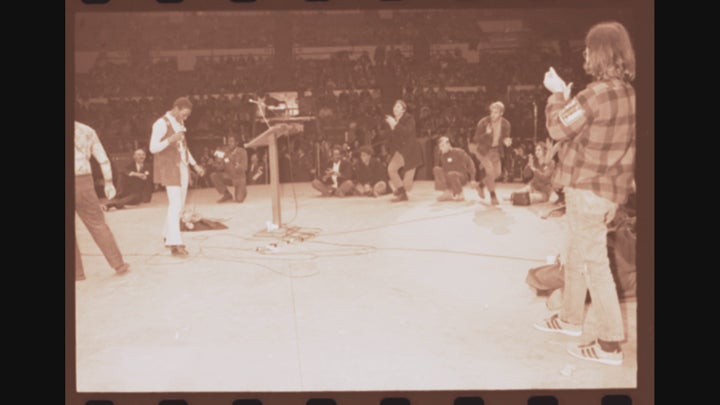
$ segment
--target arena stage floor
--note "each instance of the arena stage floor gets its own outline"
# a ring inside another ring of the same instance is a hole
[[[278,232],[264,232],[271,217],[270,186],[250,186],[246,202],[218,204],[215,189],[190,189],[187,206],[204,217],[222,221],[229,229],[182,233],[191,256],[180,260],[163,247],[161,235],[166,209],[165,192],[155,192],[151,203],[104,214],[132,271],[127,276],[115,276],[77,216],[76,227],[87,279],[75,284],[77,391],[82,392],[230,392],[538,389],[635,388],[637,383],[637,313],[634,299],[622,303],[627,335],[624,365],[617,367],[577,360],[566,353],[565,346],[580,339],[534,330],[532,323],[548,314],[543,298],[537,297],[524,281],[529,268],[541,265],[563,248],[565,217],[540,218],[550,204],[521,208],[501,200],[522,184],[500,184],[497,191],[502,204],[495,208],[467,188],[465,202],[437,202],[431,181],[417,181],[408,201],[394,204],[386,197],[323,198],[306,183],[282,184],[282,212],[287,238],[277,239]]]

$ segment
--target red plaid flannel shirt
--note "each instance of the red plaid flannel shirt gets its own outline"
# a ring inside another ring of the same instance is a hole
[[[550,95],[546,108],[546,125],[551,138],[565,143],[557,154],[560,161],[552,181],[556,187],[568,187],[591,190],[599,196],[620,204],[624,204],[634,185],[635,140],[636,130],[636,100],[634,88],[628,83],[621,80],[594,81],[575,97],[566,102],[561,92]]]

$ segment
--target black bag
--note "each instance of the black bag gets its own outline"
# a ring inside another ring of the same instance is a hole
[[[530,193],[528,192],[513,192],[510,198],[513,205],[522,206],[529,206],[530,204]]]
[[[608,227],[607,244],[610,267],[616,286],[619,298],[630,298],[636,296],[636,254],[637,236],[635,230],[635,220],[634,213],[622,206],[617,212],[615,217]],[[541,295],[564,286],[564,267],[558,263],[544,265],[530,269],[525,281]]]

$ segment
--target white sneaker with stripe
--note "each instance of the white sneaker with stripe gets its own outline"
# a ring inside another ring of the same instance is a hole
[[[567,323],[560,320],[559,314],[554,314],[552,316],[534,324],[534,327],[539,330],[547,332],[551,332],[562,333],[567,335],[576,337],[581,336],[582,332],[582,328],[578,326]]]
[[[573,356],[580,359],[598,362],[605,364],[618,366],[622,364],[623,360],[623,355],[622,351],[610,352],[604,351],[597,341],[590,342],[591,343],[568,347],[567,352]]]

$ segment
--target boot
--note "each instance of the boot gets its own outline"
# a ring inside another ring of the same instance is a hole
[[[499,205],[499,202],[496,196],[495,191],[491,191],[490,193],[491,199],[491,204],[495,206]]]
[[[478,186],[477,191],[479,198],[484,200],[485,198],[484,184],[483,183],[479,183]]]
[[[391,200],[391,202],[396,202],[405,201],[409,200],[404,187],[399,187],[396,191],[396,197]]]
[[[452,196],[449,190],[445,190],[438,198],[437,196],[437,201],[448,201],[452,199]]]
[[[225,191],[225,192],[222,197],[218,200],[217,199],[217,203],[224,203],[224,202],[233,200],[233,196],[232,195],[229,191]]]

